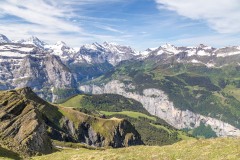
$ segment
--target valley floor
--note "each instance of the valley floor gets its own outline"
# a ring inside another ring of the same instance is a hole
[[[240,138],[216,138],[218,139],[198,140],[185,140],[171,145],[159,147],[160,146],[137,146],[125,148],[116,149],[96,150],[90,150],[82,148],[78,149],[64,149],[49,155],[41,156],[37,157],[33,157],[32,160],[93,160],[152,160],[235,160],[240,159]]]

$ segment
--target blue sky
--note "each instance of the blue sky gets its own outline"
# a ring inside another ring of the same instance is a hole
[[[0,32],[12,39],[19,39],[26,38],[32,35],[36,36],[49,43],[54,43],[61,40],[74,47],[78,47],[86,43],[101,42],[105,41],[114,42],[125,45],[129,45],[138,50],[144,50],[150,47],[156,47],[165,43],[170,43],[178,46],[191,45],[197,45],[201,43],[217,47],[232,45],[240,45],[240,4],[239,0],[209,0],[207,1],[199,0],[108,0],[17,0],[0,0]]]

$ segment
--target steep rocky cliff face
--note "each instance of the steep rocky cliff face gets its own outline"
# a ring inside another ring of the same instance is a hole
[[[111,119],[103,119],[87,115],[76,110],[62,107],[60,107],[59,110],[65,117],[61,117],[59,121],[60,121],[59,128],[53,127],[55,126],[48,122],[49,128],[49,134],[52,139],[57,140],[69,142],[78,142],[87,144],[92,146],[103,147],[109,146],[114,147],[123,147],[132,145],[136,145],[143,144],[141,138],[139,134],[131,124],[127,121],[123,119],[119,119],[115,118]]]
[[[211,126],[212,130],[215,131],[218,136],[240,136],[240,130],[233,126],[220,120],[213,118],[194,113],[188,110],[181,110],[175,107],[173,103],[169,99],[167,95],[162,91],[158,89],[150,88],[144,90],[142,94],[132,91],[128,91],[135,88],[135,86],[131,84],[124,84],[117,80],[113,80],[102,86],[90,85],[81,86],[80,89],[87,93],[99,94],[106,93],[112,93],[122,95],[126,97],[131,98],[138,101],[142,103],[144,108],[150,113],[159,117],[163,119],[170,124],[175,127],[179,129],[189,128],[192,129],[200,126],[201,122],[207,125]]]
[[[101,45],[97,43],[90,45],[84,45],[78,48],[72,48],[68,46],[63,42],[59,42],[54,45],[49,45],[35,37],[30,37],[29,39],[17,41],[11,41],[5,35],[0,35],[0,90],[19,88],[27,86],[32,88],[41,97],[48,101],[55,102],[70,97],[78,92],[76,88],[77,81],[78,82],[86,81],[96,77],[100,76],[114,68],[114,66],[125,60],[131,59],[137,56],[138,52],[134,51],[131,47],[123,46],[106,42]]]
[[[138,54],[139,53],[131,48],[132,47],[123,46],[116,44],[104,42],[103,44],[96,43],[84,45],[79,48],[79,50],[74,52],[74,49],[72,49],[65,44],[59,45],[52,46],[49,48],[53,48],[52,53],[53,54],[59,55],[64,62],[77,76],[76,76],[78,81],[86,81],[91,79],[102,75],[106,73],[114,68],[114,66],[118,65],[120,62],[131,59],[136,58]]]
[[[27,155],[44,154],[52,152],[53,150],[51,139],[68,142],[83,143],[93,146],[100,147],[112,146],[113,147],[123,147],[133,145],[143,144],[140,135],[128,121],[121,119],[104,119],[87,115],[76,110],[54,106],[46,102],[40,98],[29,88],[17,89],[19,90],[1,91],[0,94],[0,144],[6,146],[12,150],[26,156]]]
[[[65,97],[70,96],[76,92],[76,82],[72,73],[62,62],[60,58],[54,55],[51,55],[43,50],[35,47],[31,45],[9,44],[7,45],[0,45],[0,63],[1,61],[0,70],[0,89],[9,89],[25,87],[25,86],[32,87],[35,92],[43,98],[53,102]],[[63,95],[64,90],[69,90],[69,95]]]

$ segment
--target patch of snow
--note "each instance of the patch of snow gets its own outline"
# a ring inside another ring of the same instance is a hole
[[[44,46],[45,48],[46,49],[50,51],[51,53],[51,54],[59,56],[60,58],[64,60],[69,60],[67,59],[73,58],[73,57],[77,52],[78,51],[73,48],[67,46],[65,42],[59,41],[54,45],[48,45]]]
[[[157,55],[161,55],[165,52],[163,50],[159,50],[157,53]]]
[[[198,56],[210,56],[210,53],[205,51],[206,50],[199,50],[197,53]]]
[[[31,37],[25,40],[16,41],[19,43],[24,44],[30,44],[41,48],[45,48],[43,47],[47,44],[46,43],[38,39],[37,37],[31,36]]]
[[[96,45],[90,44],[86,44],[82,46],[86,48],[86,49],[93,50],[97,50],[97,49]]]
[[[209,68],[215,67],[216,66],[212,63],[208,63],[205,65]]]
[[[148,56],[150,52],[148,51],[142,51],[144,52],[140,52],[140,55],[144,56]]]
[[[18,48],[17,50],[25,52],[29,52],[33,51],[34,48],[30,48],[22,47],[23,48]]]
[[[180,51],[174,46],[170,44],[164,44],[166,45],[162,45],[161,48],[162,48],[166,51],[174,54],[178,54]]]
[[[89,56],[85,56],[83,55],[84,60],[88,61],[87,62],[87,63],[91,63],[92,62],[92,58]]]
[[[240,51],[236,51],[236,52],[223,53],[219,53],[218,52],[217,57],[225,57],[235,55],[240,54]]]
[[[76,52],[78,52],[80,49],[80,47],[75,47],[72,49]]]
[[[185,48],[189,49],[196,49],[196,47],[192,46],[189,46]]]
[[[0,52],[0,56],[11,57],[24,57],[28,55],[26,54],[22,54],[18,52],[13,52],[8,51],[4,52]]]
[[[191,60],[192,63],[203,63],[199,61],[195,59]]]
[[[190,56],[196,55],[196,49],[192,49],[185,51],[189,54],[187,55]]]

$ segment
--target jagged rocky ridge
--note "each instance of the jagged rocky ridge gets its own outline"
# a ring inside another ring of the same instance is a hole
[[[0,34],[0,43],[10,43],[11,41],[4,35]]]
[[[174,106],[173,102],[169,101],[168,96],[162,91],[158,89],[150,88],[144,90],[142,95],[136,92],[126,91],[128,89],[134,88],[135,86],[131,84],[126,85],[117,80],[113,80],[104,85],[100,86],[94,85],[85,85],[80,87],[81,90],[87,93],[98,94],[109,93],[118,94],[138,101],[142,103],[144,108],[150,113],[159,117],[163,119],[170,124],[175,127],[179,129],[189,128],[191,129],[195,128],[199,126],[201,122],[206,125],[210,125],[213,131],[215,131],[218,136],[240,136],[240,130],[233,126],[229,124],[214,118],[209,117],[194,113],[188,110],[182,110],[178,109]]]
[[[156,61],[154,62],[165,63],[173,63],[174,61],[180,63],[187,63],[199,65],[204,65],[210,68],[215,67],[220,67],[232,64],[238,64],[240,60],[240,47],[238,46],[231,46],[220,48],[216,48],[209,46],[208,46],[201,44],[199,46],[189,47],[177,47],[173,45],[169,44],[166,44],[161,46],[157,48],[150,48],[143,52],[141,52],[141,56],[137,58],[146,60],[148,59]]]
[[[38,95],[47,100],[53,102],[69,97],[77,93],[77,83],[83,81],[102,75],[112,69],[116,65],[122,61],[134,58],[137,52],[129,47],[122,46],[106,42],[101,45],[97,43],[93,43],[92,45],[84,45],[78,49],[69,47],[63,42],[58,42],[54,45],[49,45],[35,37],[31,37],[25,40],[13,41],[9,40],[5,35],[1,35],[0,48],[0,89],[10,89],[28,86],[33,88],[33,89]]]
[[[84,143],[88,145],[99,147],[111,146],[114,147],[121,147],[142,144],[141,137],[132,125],[127,121],[123,119],[103,119],[84,114],[76,110],[54,106],[46,102],[40,98],[29,88],[23,88],[23,89],[4,91],[0,91],[0,145],[6,146],[12,150],[19,153],[24,156],[30,156],[38,154],[42,154],[51,153],[53,150],[51,139],[60,141],[80,143]]]
[[[132,59],[137,57],[138,53],[134,50],[132,48],[111,43],[104,42],[103,44],[96,43],[84,45],[79,48],[72,48],[68,46],[63,42],[58,42],[54,45],[44,45],[45,49],[49,51],[50,53],[54,55],[58,55],[65,64],[75,73],[77,81],[85,81],[104,74],[112,69],[122,61]]]

